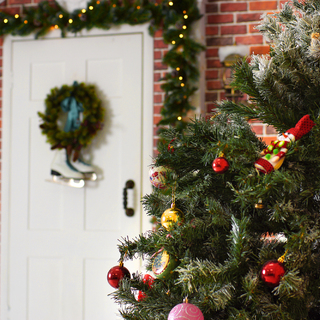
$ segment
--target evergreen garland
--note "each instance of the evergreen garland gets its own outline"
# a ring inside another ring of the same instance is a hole
[[[171,45],[169,50],[163,59],[163,63],[173,70],[165,76],[162,88],[165,92],[165,101],[161,111],[162,119],[158,125],[175,125],[179,131],[185,128],[187,122],[183,120],[189,111],[195,109],[189,102],[189,97],[198,89],[193,85],[200,75],[197,66],[197,55],[204,47],[193,40],[190,34],[192,23],[201,18],[196,0],[183,0],[163,1],[159,4],[151,0],[120,1],[116,0],[104,1],[89,1],[85,8],[77,9],[69,13],[56,2],[43,1],[36,7],[24,7],[22,16],[18,14],[12,15],[5,12],[0,12],[0,35],[10,34],[24,36],[34,33],[36,38],[46,35],[50,30],[57,29],[61,30],[61,36],[65,37],[67,32],[77,33],[84,29],[89,30],[93,28],[108,29],[115,25],[127,24],[134,25],[150,22],[149,30],[151,35],[154,35],[155,31],[162,28],[164,42]]]
[[[100,99],[98,98],[93,85],[86,85],[83,83],[78,84],[76,83],[72,86],[64,85],[60,88],[55,88],[51,89],[51,93],[47,95],[45,102],[46,108],[45,113],[38,112],[39,117],[43,120],[40,126],[42,133],[47,136],[47,142],[51,144],[53,149],[60,148],[58,149],[65,148],[71,154],[72,149],[78,153],[82,148],[88,146],[97,133],[102,127],[104,116],[104,109],[102,108]],[[63,100],[72,96],[77,102],[81,103],[83,110],[83,118],[79,127],[75,130],[67,132],[59,128],[59,120],[61,115],[62,109],[61,105]]]

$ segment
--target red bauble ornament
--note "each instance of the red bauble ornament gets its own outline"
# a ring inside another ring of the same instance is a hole
[[[221,174],[225,172],[229,169],[229,164],[225,157],[218,157],[213,161],[212,166],[213,169],[216,173]]]
[[[151,275],[147,274],[146,274],[143,279],[143,282],[148,285],[151,290],[152,284],[153,286],[154,279]],[[145,292],[139,291],[137,299],[138,301],[142,301],[146,296]]]
[[[122,263],[121,262],[119,266],[116,266],[110,269],[107,275],[107,280],[110,285],[114,288],[119,288],[119,283],[123,278],[127,278],[130,279],[130,273],[127,268],[124,267]]]
[[[275,287],[279,285],[282,276],[283,277],[285,273],[284,265],[280,262],[277,260],[270,260],[263,265],[261,272],[261,278],[264,283],[271,287]]]

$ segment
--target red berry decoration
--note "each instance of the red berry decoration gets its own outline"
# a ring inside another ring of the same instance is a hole
[[[212,164],[212,167],[215,172],[219,174],[225,173],[229,168],[229,164],[225,157],[219,157],[215,159]]]
[[[282,276],[283,277],[285,273],[284,265],[283,264],[277,260],[270,260],[263,265],[261,272],[261,278],[264,283],[271,287],[275,287],[279,285]]]
[[[120,262],[119,266],[116,266],[110,269],[107,275],[107,280],[110,285],[114,288],[119,288],[119,285],[120,281],[124,278],[126,278],[130,279],[130,273],[127,268],[124,267],[122,262]]]

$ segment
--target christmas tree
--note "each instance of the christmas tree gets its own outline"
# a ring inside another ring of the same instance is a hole
[[[217,109],[209,119],[194,119],[183,132],[170,128],[162,133],[163,143],[159,145],[159,154],[156,158],[150,177],[155,186],[152,193],[143,198],[144,211],[158,222],[157,228],[133,239],[123,238],[119,246],[121,264],[128,259],[142,258],[147,271],[152,277],[141,274],[127,274],[123,266],[119,266],[120,273],[110,271],[108,276],[117,289],[112,296],[121,306],[120,313],[124,319],[241,319],[245,320],[260,319],[320,319],[320,175],[320,122],[319,118],[320,90],[320,0],[300,1],[294,0],[290,3],[285,4],[279,13],[265,15],[258,28],[270,41],[270,55],[264,56],[253,55],[235,65],[233,86],[249,96],[247,103],[237,103],[230,101],[219,102]],[[248,122],[251,118],[273,126],[279,134],[278,139],[267,146],[253,133]],[[182,303],[185,298],[188,303]]]

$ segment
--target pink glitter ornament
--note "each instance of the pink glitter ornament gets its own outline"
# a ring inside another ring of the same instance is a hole
[[[192,304],[188,303],[182,303],[177,305],[170,311],[170,312],[168,316],[168,320],[204,320],[204,317],[200,309],[196,306]]]

